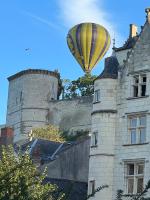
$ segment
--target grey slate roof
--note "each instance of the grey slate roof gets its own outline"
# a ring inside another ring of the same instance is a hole
[[[83,182],[71,181],[72,180],[58,179],[46,178],[44,181],[44,183],[47,183],[56,184],[58,187],[59,188],[57,192],[53,194],[56,199],[57,199],[57,198],[61,192],[66,193],[66,196],[68,193],[68,200],[85,200],[87,195],[87,183]]]
[[[56,156],[63,151],[64,151],[69,148],[76,143],[74,142],[67,142],[63,143],[63,144],[59,142],[55,142],[42,139],[38,139],[37,138],[36,143],[35,140],[30,141],[28,140],[23,144],[21,146],[16,144],[15,145],[16,152],[17,151],[21,148],[22,153],[26,151],[28,149],[30,149],[30,153],[31,157],[37,156],[40,157],[40,158],[42,162],[43,163],[51,161],[53,158],[54,160]],[[33,145],[34,141],[35,143],[34,146]],[[55,154],[55,157],[52,156]],[[55,153],[56,151],[56,155]]]
[[[136,42],[139,37],[139,35],[138,35],[134,37],[129,37],[123,46],[118,48],[114,47],[113,49],[115,52],[123,50],[125,50],[133,48],[133,46],[134,46]]]
[[[96,79],[96,80],[99,79],[108,78],[117,79],[118,75],[118,68],[119,64],[117,58],[114,56],[112,56],[105,59],[105,66],[103,71]]]

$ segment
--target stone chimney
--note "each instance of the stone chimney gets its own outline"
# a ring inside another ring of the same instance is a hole
[[[137,34],[138,27],[136,25],[132,24],[130,24],[130,38],[132,38],[136,36]]]
[[[147,15],[146,17],[149,24],[150,24],[150,8],[146,8],[145,11]]]
[[[13,144],[13,137],[14,133],[13,135],[13,129],[8,127],[3,128],[1,129],[0,142],[0,146],[3,145],[7,146],[8,145]]]

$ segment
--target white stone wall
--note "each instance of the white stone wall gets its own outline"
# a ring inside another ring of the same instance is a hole
[[[129,160],[133,161],[144,160],[145,164],[144,177],[144,183],[145,185],[150,178],[150,133],[149,135],[150,129],[150,96],[149,98],[150,92],[150,50],[149,52],[150,46],[150,26],[147,24],[144,28],[139,40],[138,40],[129,57],[125,67],[122,73],[122,78],[118,82],[118,87],[117,108],[118,112],[117,119],[116,137],[115,142],[116,142],[115,149],[115,156],[114,179],[114,185],[113,189],[114,197],[116,194],[116,190],[121,189],[126,192],[125,175],[125,161],[129,161]],[[128,136],[129,133],[128,128],[128,119],[129,115],[137,115],[135,114],[145,113],[147,118],[146,125],[146,140],[145,144],[138,145],[129,145]],[[133,91],[132,93],[133,87],[133,75],[138,74],[142,74],[142,73],[146,74],[147,78],[147,86],[146,97],[140,98],[133,98]]]
[[[96,90],[100,89],[100,102],[98,103],[94,103],[93,106],[93,111],[102,110],[116,110],[116,95],[117,85],[117,81],[115,79],[105,78],[103,79],[99,79],[95,81],[94,86],[94,90]]]
[[[101,97],[101,102],[93,105],[93,111],[104,109],[117,109],[117,114],[96,113],[96,114],[92,116],[92,130],[94,131],[98,130],[98,145],[95,149],[91,149],[90,154],[93,154],[90,157],[89,180],[96,180],[96,187],[107,183],[110,187],[96,194],[92,199],[97,200],[101,199],[114,200],[118,189],[122,189],[126,194],[125,166],[125,162],[130,161],[139,161],[143,160],[145,164],[144,175],[144,183],[145,185],[150,178],[150,107],[150,25],[146,24],[137,42],[133,49],[128,56],[125,66],[122,66],[122,70],[116,85],[112,85],[112,84],[108,79],[104,80],[100,80],[95,82],[95,90],[100,89]],[[133,145],[129,144],[128,136],[129,132],[128,130],[129,116],[135,115],[141,113],[145,113],[147,119],[146,124],[146,139],[145,143]],[[147,85],[146,96],[141,98],[133,98],[133,75],[142,74],[146,74],[147,78]],[[125,58],[127,52],[123,51],[120,55],[117,51],[117,57],[121,66],[123,63],[121,60]],[[117,97],[115,96],[115,92],[111,94],[113,97],[108,96],[111,92],[111,90],[116,91]],[[111,150],[112,155],[108,156]],[[107,123],[109,124],[107,128],[105,128]],[[111,89],[107,94],[107,92],[111,87]],[[110,135],[107,134],[110,130]],[[114,114],[114,121],[112,120]],[[105,152],[105,155],[101,155]]]
[[[106,184],[110,187],[104,190],[97,193],[95,195],[92,199],[96,200],[101,199],[105,199],[110,200],[112,199],[113,179],[114,157],[115,138],[116,126],[116,97],[117,81],[114,79],[107,78],[109,79],[99,79],[95,81],[95,90],[100,89],[100,102],[95,103],[93,104],[92,123],[92,132],[98,131],[98,143],[96,147],[91,147],[90,152],[89,176],[89,183],[91,180],[95,180],[95,186],[96,188]]]
[[[47,124],[48,122],[47,118],[49,101],[51,101],[51,99],[57,99],[58,81],[56,77],[45,74],[34,74],[30,73],[32,74],[24,74],[19,77],[14,79],[9,82],[8,104],[7,113],[7,121],[6,119],[7,126],[10,126],[14,128],[15,138],[15,140],[18,139],[26,137],[26,133],[34,127],[39,127]]]
[[[125,50],[119,51],[115,53],[120,66],[121,66],[125,63],[122,61],[126,60],[128,51],[130,51],[130,49]]]

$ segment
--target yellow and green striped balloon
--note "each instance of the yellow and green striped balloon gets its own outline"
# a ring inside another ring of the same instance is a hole
[[[89,73],[94,67],[103,57],[108,50],[111,42],[110,36],[108,32],[103,26],[93,23],[82,23],[75,26],[68,32],[67,39],[67,43],[69,48],[71,52],[78,62],[82,68],[84,72]]]

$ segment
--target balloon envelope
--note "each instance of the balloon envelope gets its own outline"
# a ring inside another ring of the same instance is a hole
[[[73,27],[68,33],[67,38],[67,42],[69,49],[80,65],[85,72],[89,73],[93,68],[103,57],[109,48],[110,44],[110,36],[108,32],[103,26],[93,23],[82,23]]]

